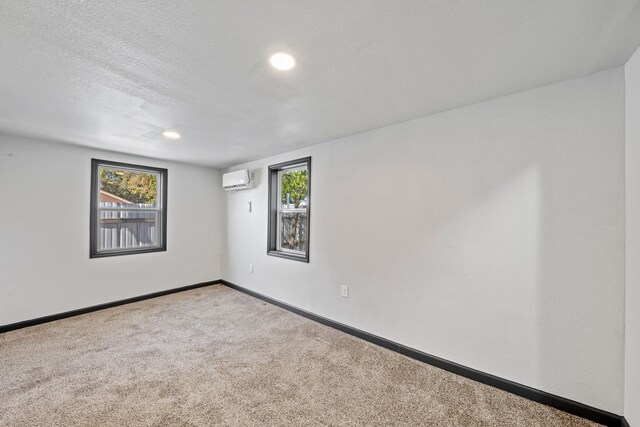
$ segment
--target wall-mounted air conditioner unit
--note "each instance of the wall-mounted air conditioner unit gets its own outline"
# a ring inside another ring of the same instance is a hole
[[[230,191],[252,188],[255,186],[255,176],[253,170],[241,170],[232,172],[223,175],[223,186],[225,190]]]

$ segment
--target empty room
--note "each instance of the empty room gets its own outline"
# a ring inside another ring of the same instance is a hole
[[[186,0],[5,0],[0,3],[0,427],[63,426],[640,426],[640,0]]]

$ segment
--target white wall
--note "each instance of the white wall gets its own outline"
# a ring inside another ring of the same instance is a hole
[[[154,292],[220,278],[222,211],[223,201],[219,172],[213,169],[136,157],[32,139],[0,134],[0,325],[16,322]],[[90,161],[91,157],[168,168],[168,210],[167,251],[154,253],[104,258],[89,259]]]
[[[640,49],[631,58],[625,66],[626,89],[626,241],[626,315],[625,358],[626,362],[625,375],[625,416],[631,426],[640,426]]]
[[[222,278],[298,307],[452,361],[619,414],[623,412],[624,258],[624,72],[619,68],[580,79],[563,82],[479,104],[383,128],[232,168],[254,168],[263,182],[254,190],[229,193]],[[267,198],[266,173],[269,164],[311,155],[313,164],[310,251],[310,264],[266,256]],[[342,283],[350,286],[351,296],[347,300],[339,296]],[[248,213],[248,202],[253,201],[254,213]],[[255,264],[255,273],[249,273],[248,264]]]

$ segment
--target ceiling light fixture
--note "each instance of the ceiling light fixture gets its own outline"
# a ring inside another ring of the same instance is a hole
[[[279,52],[274,54],[270,58],[270,62],[273,67],[279,70],[285,71],[290,70],[295,66],[296,62],[292,55],[284,52]]]
[[[163,136],[166,138],[176,140],[181,138],[181,135],[177,132],[173,130],[166,130],[163,132]]]

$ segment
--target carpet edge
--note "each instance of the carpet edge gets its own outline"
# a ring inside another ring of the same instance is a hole
[[[554,408],[610,427],[623,427],[628,426],[624,417],[601,409],[543,391],[465,366],[403,345],[384,338],[299,308],[233,283],[223,279],[219,283],[231,288],[322,324],[414,359],[464,377]]]
[[[222,279],[217,279],[212,281],[202,282],[190,285],[164,290],[120,300],[104,303],[54,314],[3,325],[0,325],[0,334],[24,328],[54,321],[106,309],[167,295],[222,283]]]

